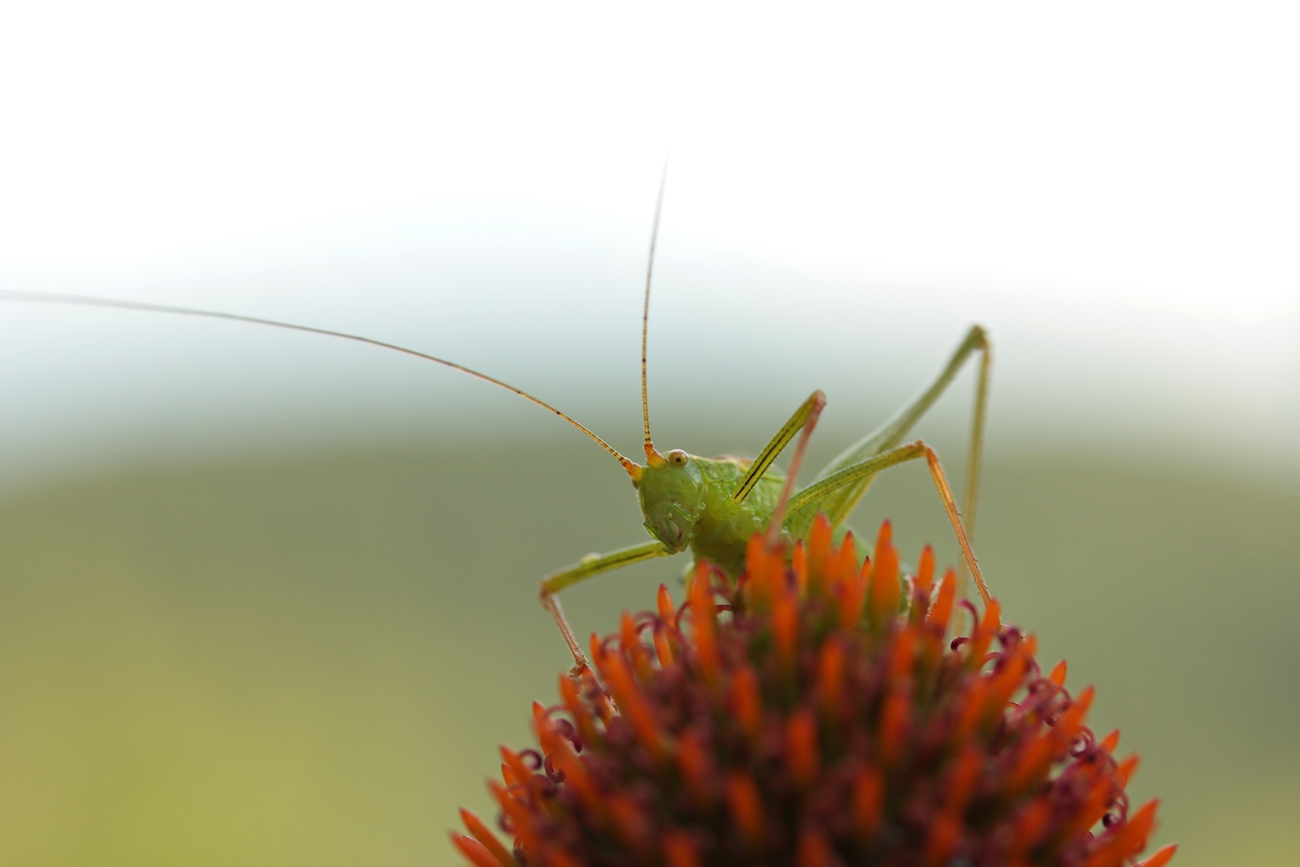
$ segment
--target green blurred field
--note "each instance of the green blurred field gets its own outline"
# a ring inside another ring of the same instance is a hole
[[[461,802],[490,813],[482,782],[497,766],[495,744],[524,740],[530,700],[551,698],[564,647],[535,603],[536,579],[584,554],[636,542],[643,532],[627,480],[597,451],[580,441],[563,446],[389,449],[131,470],[63,482],[0,502],[0,864],[13,865],[342,865],[455,863],[445,835]],[[1121,461],[1043,455],[1027,463],[993,459],[987,473],[977,550],[1009,619],[1039,634],[1045,659],[1069,658],[1072,686],[1097,683],[1094,728],[1123,727],[1122,748],[1143,754],[1135,794],[1163,797],[1161,840],[1181,841],[1180,865],[1300,863],[1300,531],[1300,495]],[[905,467],[877,485],[853,523],[870,534],[883,514],[892,517],[905,554],[932,538],[948,563],[955,554],[923,470]],[[613,629],[618,609],[648,607],[658,581],[673,581],[680,565],[673,561],[636,568],[570,592],[565,603],[580,631]]]

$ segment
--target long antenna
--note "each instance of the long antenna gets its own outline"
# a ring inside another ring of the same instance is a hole
[[[226,320],[260,325],[345,339],[397,352],[451,368],[509,391],[549,411],[577,428],[615,457],[634,480],[640,479],[641,467],[623,456],[592,431],[560,410],[524,391],[507,383],[462,365],[412,349],[355,334],[255,317],[216,311],[68,294],[26,292],[0,290],[0,301],[74,305],[182,315]]]
[[[667,157],[662,170],[652,230],[643,306],[643,314],[641,344],[641,391],[643,410],[644,448],[648,464],[661,464],[665,459],[657,452],[652,442],[648,406],[647,353],[648,318],[654,259],[668,167]]]

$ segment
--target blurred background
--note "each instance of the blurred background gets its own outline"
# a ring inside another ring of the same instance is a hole
[[[1162,797],[1160,841],[1183,844],[1176,864],[1294,865],[1300,858],[1300,444],[1300,314],[1297,13],[1284,3],[929,6],[898,12],[820,8],[480,4],[455,11],[417,4],[53,4],[6,10],[0,36],[0,290],[73,293],[220,309],[366,334],[466,363],[554,402],[631,455],[639,448],[638,339],[646,254],[660,168],[672,151],[650,319],[650,401],[657,443],[702,454],[755,452],[814,387],[830,396],[811,461],[824,462],[920,391],[975,321],[995,340],[988,460],[975,549],[1011,620],[1039,634],[1044,660],[1069,659],[1072,686],[1098,685],[1092,723],[1143,756],[1134,797]],[[644,538],[625,474],[579,433],[515,397],[431,364],[323,337],[151,314],[0,302],[0,863],[7,865],[331,865],[455,863],[445,836],[461,803],[491,815],[483,782],[497,767],[495,744],[525,742],[531,700],[550,701],[566,652],[534,598],[538,578],[583,556]],[[908,555],[930,540],[948,563],[957,553],[923,468],[902,467],[878,482],[852,522],[868,535],[888,516]],[[580,633],[613,630],[619,610],[645,608],[682,565],[665,560],[571,590],[563,600]],[[973,384],[969,370],[918,429],[960,478]]]

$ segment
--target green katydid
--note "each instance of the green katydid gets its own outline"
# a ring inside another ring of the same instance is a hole
[[[883,427],[859,440],[823,468],[811,484],[796,492],[794,485],[802,455],[826,400],[817,390],[796,411],[753,461],[729,457],[707,459],[676,449],[661,455],[652,442],[649,419],[646,356],[651,281],[663,191],[661,186],[653,227],[643,306],[641,376],[645,465],[635,463],[567,414],[523,390],[465,366],[423,352],[355,334],[230,313],[83,296],[0,291],[0,300],[94,306],[222,319],[319,334],[365,343],[441,364],[510,391],[559,416],[584,433],[620,462],[637,492],[649,541],[601,555],[590,555],[574,565],[546,576],[541,583],[541,603],[555,621],[578,667],[586,663],[580,646],[564,616],[556,594],[572,585],[622,567],[687,551],[695,558],[711,561],[734,579],[739,573],[749,539],[757,532],[768,531],[770,541],[780,534],[796,540],[806,539],[816,514],[825,513],[836,531],[844,531],[848,517],[879,471],[912,460],[924,459],[962,550],[962,561],[986,603],[991,598],[971,548],[990,366],[989,343],[982,328],[973,326],[935,381]],[[935,451],[921,440],[904,444],[903,439],[975,353],[980,355],[962,518]],[[773,467],[777,456],[802,432],[786,476]]]

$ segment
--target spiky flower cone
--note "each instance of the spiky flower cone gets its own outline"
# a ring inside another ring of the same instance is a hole
[[[1065,688],[1064,662],[1044,677],[1035,659],[1035,639],[1001,624],[996,603],[974,619],[968,636],[944,640],[954,612],[955,577],[951,571],[933,587],[934,557],[927,547],[915,576],[901,578],[888,523],[883,527],[872,558],[859,570],[851,535],[837,549],[824,519],[817,524],[807,550],[797,546],[790,561],[754,538],[745,575],[732,587],[706,565],[698,567],[680,612],[661,587],[656,612],[623,617],[620,633],[591,643],[593,672],[559,681],[563,703],[555,708],[533,707],[540,750],[503,751],[503,782],[490,784],[502,811],[498,823],[515,840],[509,848],[473,813],[462,811],[469,835],[453,834],[457,847],[477,867],[580,867],[770,865],[919,865],[1115,867],[1133,864],[1154,824],[1155,801],[1130,814],[1125,788],[1137,759],[1115,760],[1118,732],[1098,741],[1084,723],[1093,689],[1072,696]],[[1160,867],[1174,854],[1170,846],[1141,864]]]

